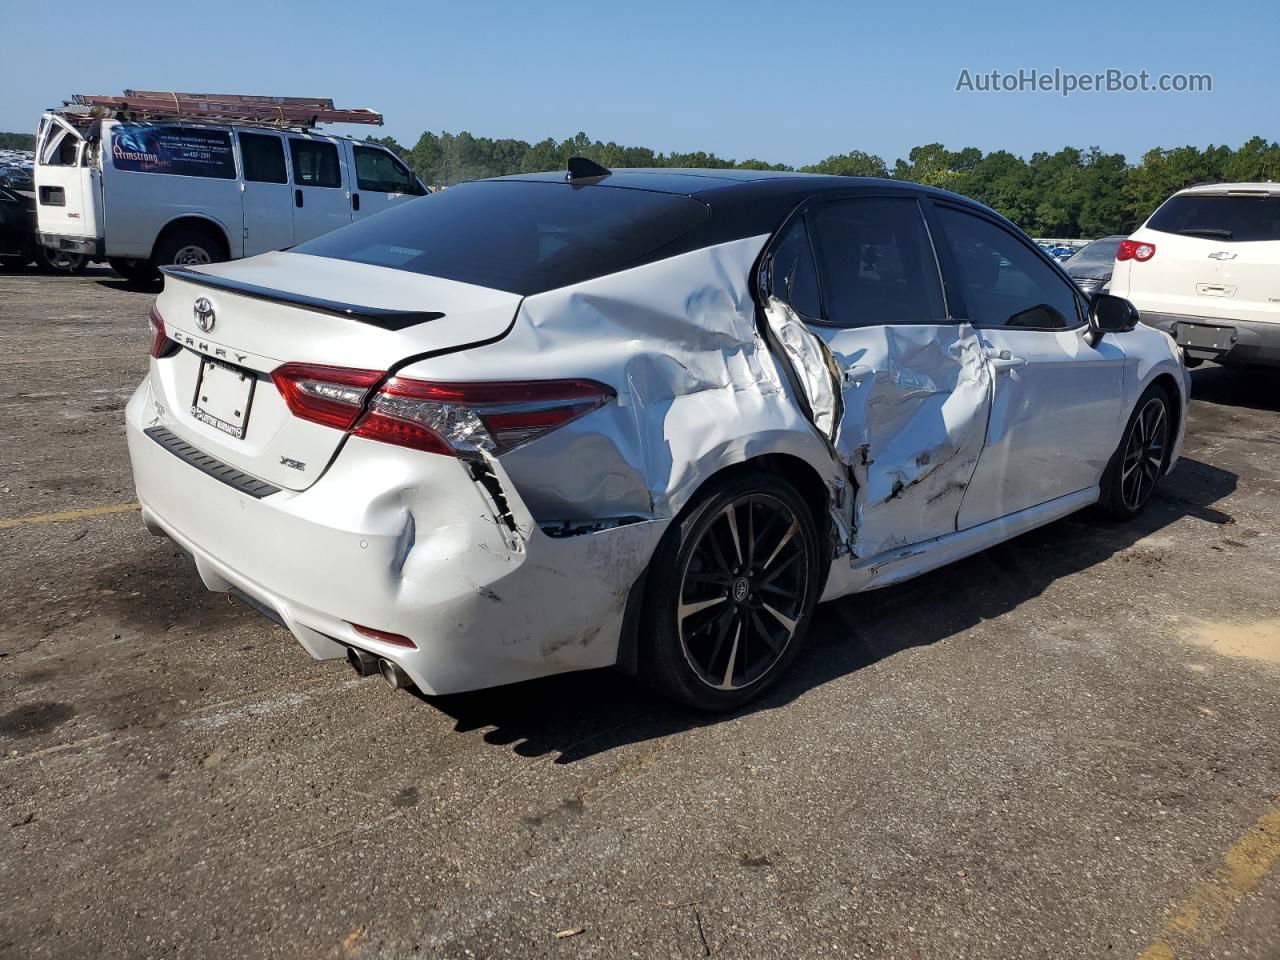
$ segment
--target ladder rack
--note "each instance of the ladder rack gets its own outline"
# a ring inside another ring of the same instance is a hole
[[[68,103],[86,107],[99,107],[134,115],[139,119],[161,118],[250,123],[288,127],[313,127],[322,123],[341,123],[383,125],[382,114],[369,109],[335,109],[332,99],[125,90],[123,96],[89,95],[75,94]]]

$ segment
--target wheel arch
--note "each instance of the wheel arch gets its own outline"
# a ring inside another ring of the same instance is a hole
[[[1167,394],[1170,401],[1170,414],[1173,421],[1172,435],[1175,439],[1174,447],[1175,451],[1181,446],[1185,406],[1182,391],[1175,377],[1168,370],[1162,370],[1152,377],[1142,392],[1152,386],[1160,387]],[[1176,464],[1176,456],[1170,456],[1169,462],[1165,468],[1166,474],[1173,469]]]
[[[150,258],[154,259],[157,249],[167,240],[175,234],[184,229],[197,230],[212,234],[221,244],[228,259],[232,254],[230,233],[226,226],[218,220],[206,214],[187,213],[176,217],[167,222],[157,234],[151,248]]]
[[[831,527],[831,491],[817,468],[805,458],[791,452],[768,452],[726,463],[719,469],[703,478],[685,499],[670,521],[673,526],[699,501],[712,483],[721,483],[733,476],[760,471],[780,477],[792,485],[812,512],[820,544],[829,543]],[[616,665],[626,673],[633,676],[637,673],[640,642],[640,614],[644,605],[649,569],[647,565],[644,571],[631,588],[626,603]],[[829,557],[819,557],[818,570],[819,574],[818,597],[822,595],[831,564]]]

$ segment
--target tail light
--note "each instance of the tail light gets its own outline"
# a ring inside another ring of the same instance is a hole
[[[383,372],[297,363],[288,363],[272,372],[271,377],[293,415],[302,419],[347,431],[362,413],[368,390],[384,376]]]
[[[484,451],[498,456],[566,424],[607,403],[615,394],[609,387],[591,380],[480,381],[451,383],[391,378],[369,397],[373,387],[386,376],[378,371],[289,363],[272,372],[272,378],[292,413],[300,418],[350,432],[361,437],[424,451],[454,456],[474,456]]]
[[[486,451],[497,456],[568,423],[605,404],[615,393],[603,384],[587,380],[503,381],[459,383],[445,383],[393,378],[373,397],[368,412],[352,431],[359,436],[431,452],[467,456]]]
[[[1139,262],[1145,262],[1149,260],[1155,255],[1156,249],[1155,245],[1147,242],[1124,239],[1120,244],[1117,250],[1116,257],[1117,261],[1135,260]]]
[[[151,330],[151,342],[149,352],[150,356],[158,359],[170,355],[180,348],[178,344],[168,338],[166,328],[162,316],[154,305],[150,310],[148,319]]]

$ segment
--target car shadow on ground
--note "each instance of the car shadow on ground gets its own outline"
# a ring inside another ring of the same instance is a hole
[[[555,754],[557,763],[569,763],[619,747],[785,705],[810,690],[909,648],[937,643],[983,621],[1001,616],[1035,597],[1060,578],[1086,571],[1149,535],[1187,516],[1218,525],[1233,522],[1228,514],[1212,506],[1236,490],[1236,474],[1184,457],[1139,518],[1129,523],[1115,523],[1086,510],[956,563],[899,585],[819,606],[804,650],[778,684],[767,695],[734,714],[707,716],[662,700],[635,681],[611,670],[575,673],[472,693],[421,699],[454,719],[457,732],[487,729],[485,741],[531,757]]]
[[[121,278],[113,273],[95,281],[99,286],[116,291],[157,294],[161,292],[163,285],[159,280],[153,281],[139,281]]]
[[[105,265],[88,264],[83,270],[76,272],[59,271],[39,267],[34,264],[16,265],[10,262],[0,269],[0,278],[7,277],[38,277],[45,280],[72,279],[79,277],[93,279],[97,277],[115,278],[115,274]]]
[[[1207,364],[1192,371],[1192,395],[1195,400],[1219,406],[1242,407],[1259,410],[1280,411],[1280,369],[1261,367],[1231,367]]]

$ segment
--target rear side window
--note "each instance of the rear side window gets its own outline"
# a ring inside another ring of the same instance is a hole
[[[818,265],[826,322],[845,327],[892,324],[946,323],[946,312],[936,260],[918,204],[911,198],[866,198],[816,204],[808,213]]]
[[[331,143],[316,141],[309,141],[291,138],[289,142],[295,183],[300,186],[336,188],[342,187],[337,147]]]
[[[220,179],[236,179],[237,172],[230,134],[226,131],[193,127],[156,126],[146,124],[117,124],[111,130],[111,151],[113,167],[118,170]]]
[[[355,161],[358,190],[372,192],[414,194],[418,193],[417,182],[411,173],[390,154],[383,150],[358,146],[353,147]]]
[[[685,234],[707,218],[708,206],[692,198],[648,191],[600,186],[574,186],[564,182],[480,181],[462,184],[406,203],[295,247],[294,252],[383,266],[528,295],[568,285],[614,272]]]
[[[245,179],[249,181],[284,184],[288,182],[282,140],[275,136],[240,132],[239,137]]]
[[[1163,204],[1149,220],[1147,228],[1163,232],[1218,240],[1239,242],[1280,240],[1280,195],[1211,195],[1183,194],[1172,197]]]
[[[75,166],[77,162],[78,146],[81,140],[63,128],[56,128],[51,133],[40,158],[40,164],[48,166]]]
[[[770,286],[772,295],[791,306],[801,316],[816,320],[822,316],[816,271],[804,218],[796,217],[784,232],[774,251],[770,268]]]
[[[950,249],[959,271],[970,322],[979,327],[1017,327],[1033,329],[1060,329],[1077,326],[1078,321],[1077,301],[1073,287],[1012,233],[983,218],[945,206],[936,209]]]

